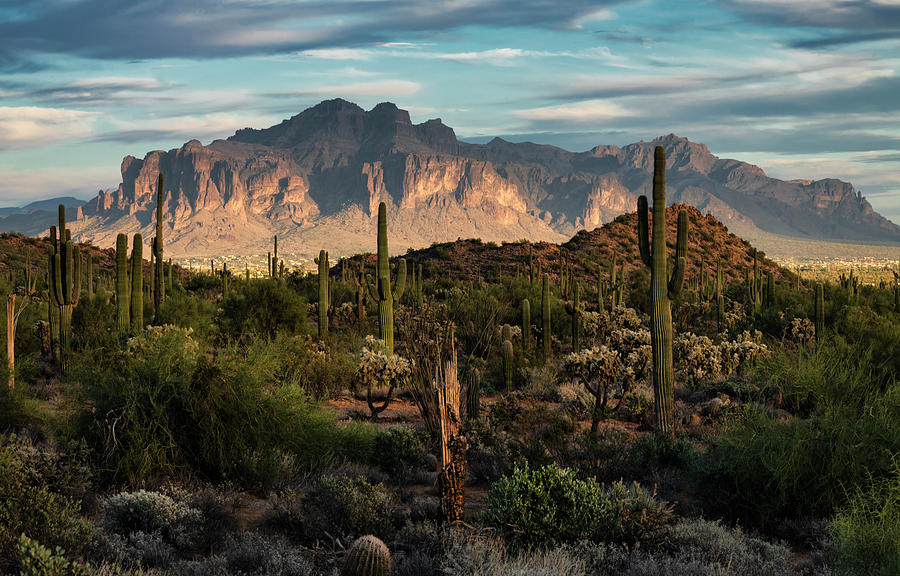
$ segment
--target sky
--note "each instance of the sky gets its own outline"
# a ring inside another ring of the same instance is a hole
[[[756,163],[771,176],[784,179],[837,178],[852,182],[878,211],[900,224],[900,0],[132,0],[0,0],[0,205],[8,206],[65,194],[86,199],[119,183],[123,156],[143,157],[150,150],[176,148],[194,137],[206,143],[245,127],[269,127],[325,99],[341,97],[367,108],[388,100],[409,111],[414,122],[440,117],[462,140],[483,141],[494,137],[551,144],[579,152],[600,144],[622,145],[671,133],[707,144],[712,154]]]

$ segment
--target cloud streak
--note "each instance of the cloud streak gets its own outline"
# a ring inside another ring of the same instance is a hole
[[[0,62],[12,66],[29,53],[66,53],[104,59],[210,58],[252,54],[266,54],[337,48],[354,49],[394,41],[397,34],[415,36],[478,25],[501,27],[527,26],[557,28],[575,25],[584,18],[595,18],[601,9],[635,0],[560,0],[551,3],[541,0],[475,0],[434,3],[415,0],[307,0],[298,2],[286,0],[234,0],[224,3],[217,0],[138,2],[121,2],[117,0],[84,0],[77,2],[37,2],[17,19],[0,24],[0,37],[5,38],[0,51]],[[340,56],[339,52],[318,52],[319,57]]]
[[[21,149],[50,143],[61,140],[86,137],[91,134],[93,123],[97,115],[89,112],[52,108],[30,107],[14,107],[0,106],[0,150]]]

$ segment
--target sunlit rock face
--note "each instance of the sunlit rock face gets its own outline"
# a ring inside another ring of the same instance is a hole
[[[143,159],[126,156],[121,165],[122,180],[117,189],[102,191],[84,206],[72,227],[76,237],[103,246],[114,246],[116,234],[142,232],[148,241],[154,232],[157,174],[164,174],[164,209],[167,256],[265,253],[274,233],[279,235],[282,251],[314,255],[322,247],[337,255],[374,250],[374,217],[379,202],[386,202],[396,252],[465,236],[497,241],[523,239],[561,241],[580,229],[592,229],[634,209],[638,195],[650,193],[655,145],[667,148],[668,201],[688,203],[717,217],[738,233],[759,230],[791,235],[866,240],[900,240],[900,229],[874,212],[849,184],[835,180],[785,182],[769,178],[760,168],[739,161],[716,158],[704,145],[671,135],[622,147],[600,145],[582,154],[530,143],[511,143],[498,138],[486,144],[463,143],[438,118],[414,125],[407,112],[385,102],[368,111],[343,100],[329,100],[266,130],[242,129],[229,138],[203,145],[195,139],[174,150],[149,152]]]

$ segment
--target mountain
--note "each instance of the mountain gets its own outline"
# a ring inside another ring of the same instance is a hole
[[[21,207],[8,207],[0,208],[0,229],[9,232],[16,232],[28,235],[37,235],[48,229],[48,223],[56,220],[58,216],[58,204],[64,204],[71,215],[77,216],[85,201],[72,197],[59,197],[33,202]]]
[[[76,238],[111,247],[118,232],[153,234],[157,172],[165,174],[164,215],[167,254],[175,257],[266,253],[276,233],[283,252],[310,256],[323,247],[338,255],[374,250],[375,214],[379,201],[388,202],[392,249],[396,252],[457,238],[476,237],[489,241],[526,239],[561,242],[581,229],[592,229],[635,207],[637,196],[651,191],[653,147],[658,144],[667,148],[668,201],[688,204],[713,215],[743,237],[763,232],[802,237],[900,243],[900,227],[880,216],[848,183],[832,180],[786,182],[770,178],[757,166],[713,156],[705,146],[671,135],[622,147],[602,146],[577,154],[551,146],[508,142],[497,138],[485,144],[465,143],[438,118],[414,125],[407,112],[387,102],[367,111],[352,103],[339,99],[326,101],[272,127],[259,130],[248,128],[205,146],[194,139],[178,149],[149,152],[143,159],[127,156],[121,164],[122,182],[115,190],[100,191],[71,226]]]

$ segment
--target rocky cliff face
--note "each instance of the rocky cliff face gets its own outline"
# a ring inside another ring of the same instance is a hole
[[[374,217],[379,201],[388,202],[393,249],[397,251],[461,237],[476,237],[493,241],[522,239],[561,241],[579,229],[592,229],[635,207],[637,195],[650,192],[654,145],[667,148],[669,202],[687,203],[712,214],[742,235],[758,230],[817,238],[900,241],[900,228],[878,215],[850,184],[834,180],[786,182],[768,178],[760,168],[734,160],[718,159],[705,146],[671,135],[622,147],[600,146],[581,154],[529,143],[515,144],[496,139],[482,146],[458,141],[452,129],[437,120],[412,125],[408,113],[387,102],[367,111],[344,100],[330,100],[266,130],[243,129],[227,140],[217,140],[206,146],[194,140],[175,150],[150,152],[142,159],[127,156],[121,165],[122,182],[117,189],[102,191],[88,203],[72,227],[76,237],[103,246],[113,246],[117,232],[141,232],[148,238],[153,234],[157,173],[165,175],[164,212],[167,256],[194,256],[265,253],[273,233],[279,235],[283,251],[310,255],[325,247],[337,255],[374,250]]]

